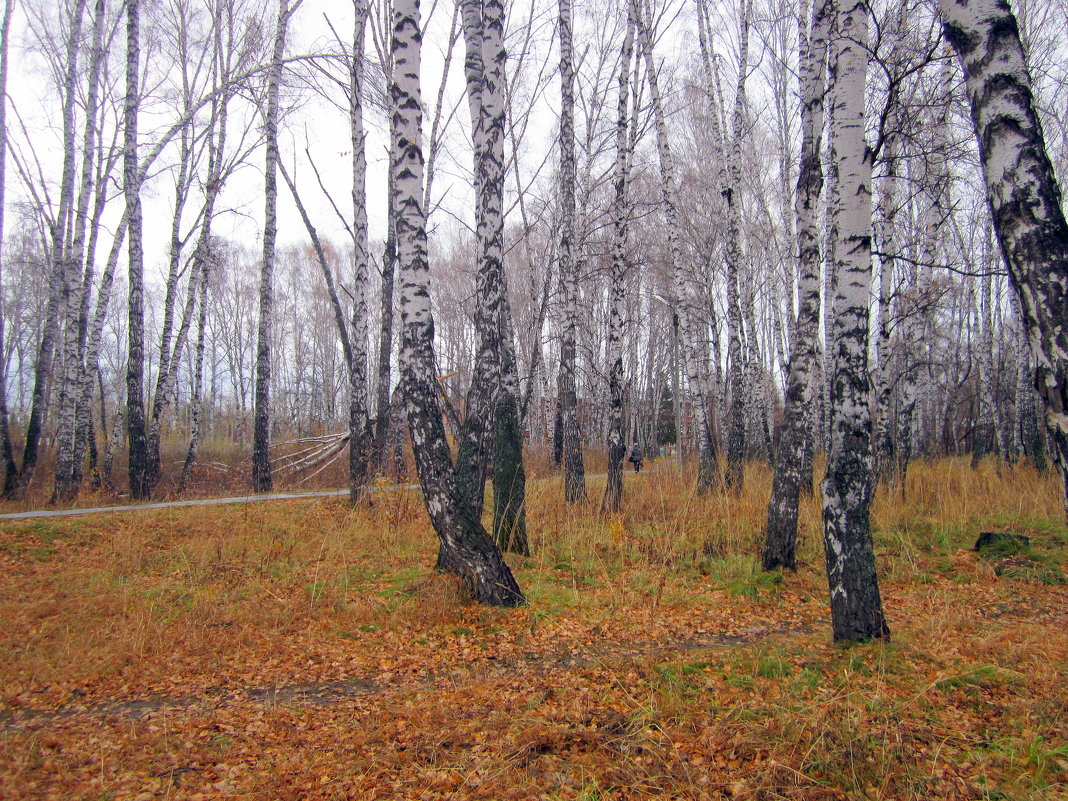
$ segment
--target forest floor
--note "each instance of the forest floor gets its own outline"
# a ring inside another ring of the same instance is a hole
[[[557,481],[532,482],[529,506],[533,556],[508,558],[530,604],[510,611],[466,604],[454,582],[431,571],[436,546],[417,492],[382,493],[370,509],[331,499],[115,513],[2,524],[0,533],[0,798],[76,799],[228,798],[743,799],[1068,799],[1068,538],[1057,479],[987,461],[974,472],[964,459],[913,465],[904,498],[881,487],[873,513],[879,574],[892,640],[844,648],[832,645],[815,499],[802,510],[802,565],[796,574],[761,574],[756,558],[770,483],[768,468],[750,464],[743,495],[694,498],[671,470],[626,477],[624,513],[607,517],[597,512],[601,483],[590,482],[590,504],[567,508]],[[1032,544],[1022,553],[977,554],[970,548],[985,529],[1027,534]]]

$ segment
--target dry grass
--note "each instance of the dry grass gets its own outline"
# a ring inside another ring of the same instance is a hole
[[[590,504],[566,507],[557,478],[531,482],[528,496],[534,556],[509,559],[531,603],[521,610],[489,610],[465,604],[455,583],[432,572],[433,538],[415,493],[381,493],[370,510],[330,500],[199,508],[12,524],[0,529],[0,686],[3,690],[0,798],[308,798],[643,798],[1041,799],[1064,797],[1068,783],[1066,672],[1068,668],[1068,592],[1057,582],[1068,556],[1057,481],[1025,468],[944,460],[912,466],[906,497],[880,489],[873,514],[880,573],[894,641],[841,649],[830,645],[816,498],[802,509],[802,569],[786,577],[759,573],[756,560],[771,478],[767,467],[751,464],[742,495],[694,497],[668,466],[626,480],[626,504],[620,516],[597,513],[602,482],[590,481]],[[991,564],[967,550],[978,530],[1028,532],[1042,569],[1025,578],[997,578]]]

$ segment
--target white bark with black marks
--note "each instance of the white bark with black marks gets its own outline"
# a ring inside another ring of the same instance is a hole
[[[820,263],[818,208],[823,179],[820,157],[823,126],[823,106],[826,87],[825,66],[829,30],[830,0],[816,0],[810,36],[803,24],[799,25],[800,55],[801,145],[795,209],[799,260],[798,309],[790,358],[779,443],[765,535],[763,566],[766,571],[778,568],[796,569],[798,505],[803,483],[812,479],[805,471],[807,450],[813,447],[808,414],[816,372],[820,303]]]
[[[578,296],[578,269],[575,238],[577,229],[575,207],[576,171],[574,117],[574,86],[575,78],[572,33],[572,0],[559,0],[558,35],[560,54],[561,96],[560,129],[560,234],[559,263],[564,321],[564,329],[561,343],[558,391],[562,426],[565,500],[571,504],[586,498],[585,473],[582,446],[582,439],[577,409],[576,371]]]
[[[279,96],[287,29],[290,18],[300,4],[300,0],[291,8],[288,0],[280,0],[275,31],[271,66],[267,76],[267,103],[264,125],[266,143],[265,176],[265,213],[259,295],[259,312],[257,332],[252,471],[252,486],[254,492],[268,492],[273,488],[269,453],[271,418],[270,395],[271,369],[271,341],[273,324],[275,247],[277,234],[277,184]]]
[[[1033,96],[1031,80],[1017,22],[1006,0],[940,0],[944,31],[962,64],[995,231],[1008,270],[1013,292],[1017,293],[1031,352],[1037,363],[1035,384],[1046,405],[1046,422],[1054,443],[1054,456],[1066,485],[1066,507],[1068,511],[1068,227],[1061,205],[1061,195],[1047,151]]]
[[[745,87],[748,53],[749,21],[749,0],[742,0],[741,7],[738,74],[732,120],[731,152],[728,158],[728,181],[724,189],[726,204],[726,260],[728,351],[730,391],[730,401],[726,453],[725,484],[736,493],[740,493],[744,482],[745,432],[744,404],[746,395],[743,389],[742,318],[740,299],[740,286],[742,262],[740,219],[742,140],[744,135],[746,98]]]
[[[865,0],[849,0],[847,7],[839,9],[839,31],[833,42],[836,52],[835,126],[831,143],[832,159],[838,163],[842,203],[837,247],[835,315],[828,352],[832,368],[830,387],[830,445],[826,476],[822,484],[825,551],[834,639],[839,642],[889,637],[877,581],[870,517],[872,491],[870,456],[871,423],[868,364],[869,296],[872,276],[871,223],[872,153],[865,140],[865,85],[868,55],[866,49],[869,9]]]
[[[500,552],[478,520],[473,518],[456,493],[451,459],[439,405],[433,344],[434,326],[430,293],[424,194],[424,164],[422,151],[421,44],[419,0],[394,0],[391,45],[393,68],[390,89],[392,112],[390,162],[397,235],[399,292],[402,321],[400,361],[401,383],[419,479],[427,511],[449,561],[441,567],[460,576],[475,600],[488,605],[515,606],[525,600]]]
[[[142,180],[138,168],[139,65],[140,57],[140,0],[127,0],[127,32],[126,97],[124,109],[124,140],[123,181],[128,221],[128,274],[129,294],[128,309],[127,422],[129,457],[128,471],[131,497],[135,499],[150,498],[144,395],[144,257],[142,235],[142,208],[140,194]]]
[[[607,356],[609,375],[609,419],[607,444],[608,470],[605,492],[602,501],[602,510],[615,512],[619,510],[622,502],[624,460],[627,450],[624,431],[623,407],[624,383],[623,350],[622,346],[624,317],[626,313],[625,282],[627,267],[627,245],[630,210],[627,200],[627,188],[631,159],[629,130],[630,124],[629,100],[635,20],[633,3],[629,3],[625,37],[621,48],[617,82],[618,90],[615,142],[615,158],[612,175],[613,191],[612,217],[613,223],[611,290],[607,339]]]

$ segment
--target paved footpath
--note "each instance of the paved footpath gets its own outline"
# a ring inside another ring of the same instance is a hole
[[[174,501],[108,506],[102,507],[42,510],[5,513],[0,515],[0,520],[8,520],[65,517],[92,514],[151,510],[158,509],[252,503],[268,501],[295,500],[344,496],[350,491],[346,489],[281,493],[250,494],[242,496],[194,499]],[[372,492],[388,492],[419,489],[419,484],[403,484],[401,485],[371,485],[368,489]],[[605,478],[606,474],[586,475],[587,479]],[[654,472],[661,465],[657,465],[643,472]],[[627,475],[630,471],[625,470],[623,474]]]
[[[0,520],[64,517],[90,514],[138,511],[158,509],[251,503],[268,501],[308,499],[325,497],[344,496],[350,491],[345,489],[288,493],[270,493],[228,497],[197,499],[88,508],[59,509],[17,512],[0,514]],[[419,488],[417,484],[377,486],[370,487],[371,491],[393,491]]]

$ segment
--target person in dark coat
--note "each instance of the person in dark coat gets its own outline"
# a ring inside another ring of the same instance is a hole
[[[629,459],[633,465],[635,473],[639,473],[643,462],[643,457],[637,441],[632,444]]]

